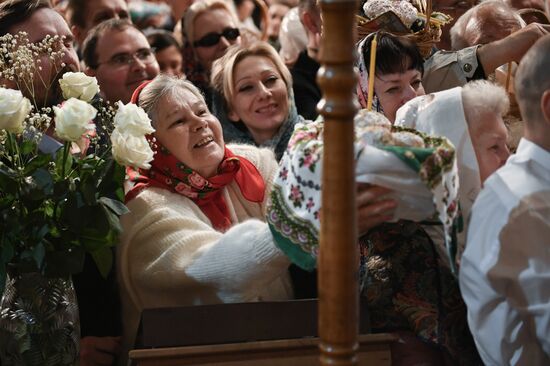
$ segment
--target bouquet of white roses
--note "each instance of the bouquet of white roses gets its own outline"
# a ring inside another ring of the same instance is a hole
[[[8,266],[13,266],[19,271],[37,271],[52,276],[64,276],[76,273],[82,269],[85,252],[90,253],[102,274],[106,275],[112,266],[112,246],[116,244],[118,235],[121,231],[119,216],[125,213],[123,185],[125,174],[123,164],[147,168],[154,155],[146,141],[145,135],[154,131],[145,113],[136,106],[119,104],[117,109],[102,103],[97,96],[99,90],[96,79],[80,73],[66,72],[58,82],[65,101],[57,106],[39,108],[40,102],[24,97],[20,90],[28,91],[38,67],[32,56],[38,46],[25,41],[25,33],[0,37],[3,46],[0,50],[0,77],[17,86],[19,90],[0,87],[0,294],[4,283]],[[39,47],[55,50],[54,43],[61,41],[52,37]],[[102,124],[96,127],[94,119]],[[113,136],[110,147],[109,133]]]

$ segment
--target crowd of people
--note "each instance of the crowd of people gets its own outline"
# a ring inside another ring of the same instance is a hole
[[[318,0],[96,0],[4,0],[0,2],[0,34],[26,32],[30,42],[39,42],[48,35],[62,37],[61,72],[53,72],[46,54],[41,56],[40,78],[50,83],[37,83],[31,92],[49,108],[62,102],[56,88],[45,88],[67,71],[81,71],[96,78],[101,90],[99,97],[110,104],[135,103],[147,113],[155,130],[149,141],[155,154],[150,169],[127,168],[126,204],[130,212],[121,218],[123,230],[109,277],[103,279],[88,257],[83,272],[74,278],[80,310],[81,328],[80,360],[82,365],[125,364],[135,341],[141,310],[158,307],[292,299],[316,296],[315,277],[296,268],[289,257],[278,247],[265,217],[275,175],[297,124],[322,123],[316,108],[322,94],[316,80],[323,26]],[[544,365],[550,363],[550,294],[548,290],[550,258],[550,176],[550,0],[501,0],[469,1],[433,0],[433,11],[450,15],[426,53],[412,36],[383,28],[356,40],[357,104],[383,114],[391,123],[446,137],[456,146],[461,226],[458,235],[457,274],[453,273],[439,229],[420,222],[390,220],[397,204],[386,187],[357,185],[358,245],[367,267],[362,295],[367,299],[373,331],[395,333],[401,339],[392,346],[392,360],[395,365],[505,365]],[[367,0],[357,14],[367,18],[377,1],[391,6],[411,35],[419,30],[399,12],[417,1]],[[14,88],[13,83],[0,77],[0,84]],[[499,78],[503,64],[510,75]]]

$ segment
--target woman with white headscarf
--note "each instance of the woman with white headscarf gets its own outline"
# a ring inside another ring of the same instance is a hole
[[[509,152],[507,145],[508,134],[503,119],[509,108],[509,99],[503,88],[483,79],[466,84],[463,88],[459,87],[436,93],[431,94],[412,100],[398,111],[395,124],[401,126],[410,127],[429,134],[445,136],[454,144],[457,152],[457,157],[459,181],[459,198],[461,214],[458,236],[458,261],[465,246],[465,234],[471,208],[485,180],[506,162]],[[438,234],[438,230],[427,228],[433,240],[442,243],[443,239],[442,233]],[[443,248],[444,244],[437,247]]]

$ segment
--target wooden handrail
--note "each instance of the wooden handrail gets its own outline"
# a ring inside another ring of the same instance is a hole
[[[319,103],[318,107],[325,120],[324,135],[323,178],[320,250],[318,262],[319,274],[318,279],[319,307],[320,365],[357,365],[359,302],[358,275],[359,268],[356,220],[353,118],[357,109],[353,92],[356,82],[356,77],[353,70],[355,17],[357,2],[352,0],[323,0],[320,2],[323,16],[323,36],[320,51],[321,66],[318,76],[318,81],[323,93],[323,98]]]

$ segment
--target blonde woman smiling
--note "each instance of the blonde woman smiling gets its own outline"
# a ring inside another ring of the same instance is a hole
[[[258,42],[247,47],[233,46],[229,48],[224,56],[214,63],[212,71],[212,85],[223,96],[225,104],[219,108],[231,120],[223,124],[225,138],[229,141],[236,141],[249,143],[264,147],[268,147],[274,150],[278,161],[285,150],[296,123],[304,120],[297,114],[291,89],[292,81],[290,73],[273,47],[265,42]]]

